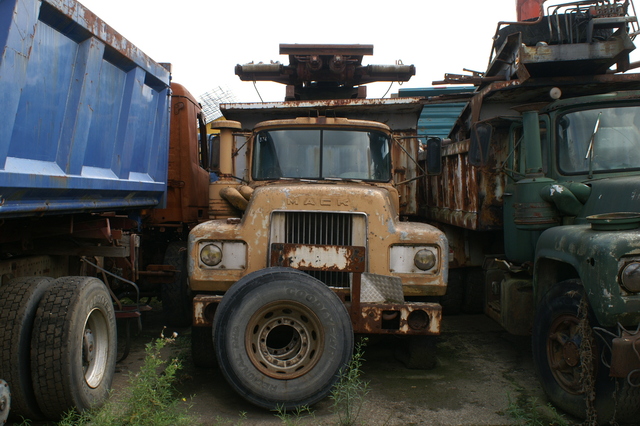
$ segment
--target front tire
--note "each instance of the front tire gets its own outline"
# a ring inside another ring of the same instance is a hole
[[[583,337],[579,330],[578,310],[584,291],[579,280],[567,280],[556,285],[547,292],[538,306],[533,327],[532,344],[534,364],[544,390],[552,403],[573,416],[584,419],[587,415],[586,396],[580,376],[582,368],[580,354]],[[591,343],[593,360],[595,365],[593,373],[595,397],[594,406],[599,424],[603,424],[614,418],[619,422],[636,422],[640,413],[640,388],[630,387],[625,380],[619,380],[616,398],[616,379],[608,377],[609,370],[601,361],[601,344],[594,339]],[[598,326],[593,314],[588,312],[589,327]],[[636,402],[629,405],[629,399]]]
[[[40,407],[47,418],[58,419],[67,411],[72,408],[83,411],[102,404],[107,397],[114,376],[117,348],[115,315],[110,295],[104,283],[96,278],[80,277],[64,277],[56,280],[51,288],[44,295],[37,311],[34,325],[32,343],[32,369],[34,388],[38,390],[36,397]]]
[[[238,393],[253,404],[269,409],[281,408],[288,410],[298,407],[312,405],[327,396],[338,379],[341,369],[347,365],[351,357],[353,348],[353,332],[348,312],[337,295],[321,282],[305,273],[288,268],[272,267],[249,274],[231,287],[217,309],[214,321],[214,345],[219,365],[226,379]]]

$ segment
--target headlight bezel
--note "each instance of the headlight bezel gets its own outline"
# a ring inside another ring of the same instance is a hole
[[[636,260],[627,262],[623,265],[620,271],[619,276],[620,284],[624,290],[630,293],[640,293],[640,261]]]
[[[197,265],[201,270],[243,270],[247,268],[247,255],[248,247],[245,241],[231,240],[202,240],[197,243],[198,256]],[[218,249],[220,252],[220,262],[205,262],[203,252],[208,249]]]
[[[439,273],[441,267],[440,250],[438,246],[422,244],[404,244],[402,245],[391,245],[389,250],[389,268],[390,272],[398,274],[423,274],[434,275]],[[429,268],[425,269],[420,268],[416,263],[416,256],[423,251],[431,252],[429,256],[433,256],[434,262]]]

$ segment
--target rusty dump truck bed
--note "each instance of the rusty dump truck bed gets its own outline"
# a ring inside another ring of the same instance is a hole
[[[422,213],[429,219],[472,230],[487,231],[502,229],[502,193],[505,183],[493,155],[488,155],[484,163],[477,158],[470,158],[470,155],[478,155],[477,149],[471,154],[471,141],[466,123],[473,122],[484,122],[496,124],[493,120],[499,117],[519,117],[517,109],[525,105],[537,104],[543,105],[551,102],[550,91],[554,88],[560,89],[562,99],[627,90],[640,90],[640,73],[608,74],[585,76],[532,78],[525,80],[516,80],[492,82],[474,92],[460,116],[449,137],[442,147],[443,174],[428,177],[427,184],[428,190],[421,196],[425,197],[420,204],[423,209]],[[425,100],[426,105],[450,102],[459,100],[459,95],[442,95]],[[493,132],[505,131],[509,130],[496,127]],[[492,145],[491,150],[500,149]],[[509,120],[502,120],[502,125]]]

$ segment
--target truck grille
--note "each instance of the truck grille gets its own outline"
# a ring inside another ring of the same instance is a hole
[[[285,243],[302,244],[345,245],[352,245],[352,215],[337,213],[310,213],[288,212],[285,215]]]
[[[340,213],[300,212],[276,212],[273,217],[272,226],[273,225],[271,243],[279,242],[294,244],[326,245],[347,246],[358,245],[365,246],[366,221],[362,215]],[[346,272],[316,271],[304,271],[329,286],[340,287],[350,287],[350,273]]]

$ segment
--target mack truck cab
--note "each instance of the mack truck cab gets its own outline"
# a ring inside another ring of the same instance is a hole
[[[231,385],[250,401],[267,408],[284,404],[289,407],[311,404],[326,396],[340,371],[350,359],[354,333],[372,333],[408,336],[409,353],[416,365],[433,364],[432,344],[423,338],[440,333],[441,309],[436,302],[407,302],[405,296],[439,296],[445,293],[447,243],[442,233],[430,225],[399,221],[399,194],[392,182],[391,133],[387,125],[375,122],[340,118],[304,118],[259,122],[250,136],[251,156],[251,179],[247,185],[222,187],[223,195],[243,210],[242,217],[214,220],[195,227],[189,237],[190,285],[194,298],[195,323],[213,343],[221,370]]]
[[[216,359],[226,380],[244,398],[260,407],[289,409],[312,404],[327,396],[352,354],[355,334],[383,334],[397,336],[407,366],[424,369],[435,365],[433,338],[440,333],[441,308],[436,299],[446,292],[448,247],[443,233],[431,225],[401,221],[398,171],[405,177],[415,172],[404,167],[408,150],[418,151],[415,137],[399,142],[399,132],[383,122],[352,117],[368,113],[389,118],[388,110],[409,109],[414,120],[413,133],[421,105],[419,101],[350,99],[341,101],[315,100],[224,106],[225,117],[244,117],[243,121],[223,120],[211,124],[220,130],[220,179],[210,185],[212,220],[195,227],[189,235],[189,284],[194,298],[193,357],[203,365]],[[238,184],[243,169],[238,159],[246,149],[246,179]],[[322,58],[321,62],[328,64],[332,58]]]

